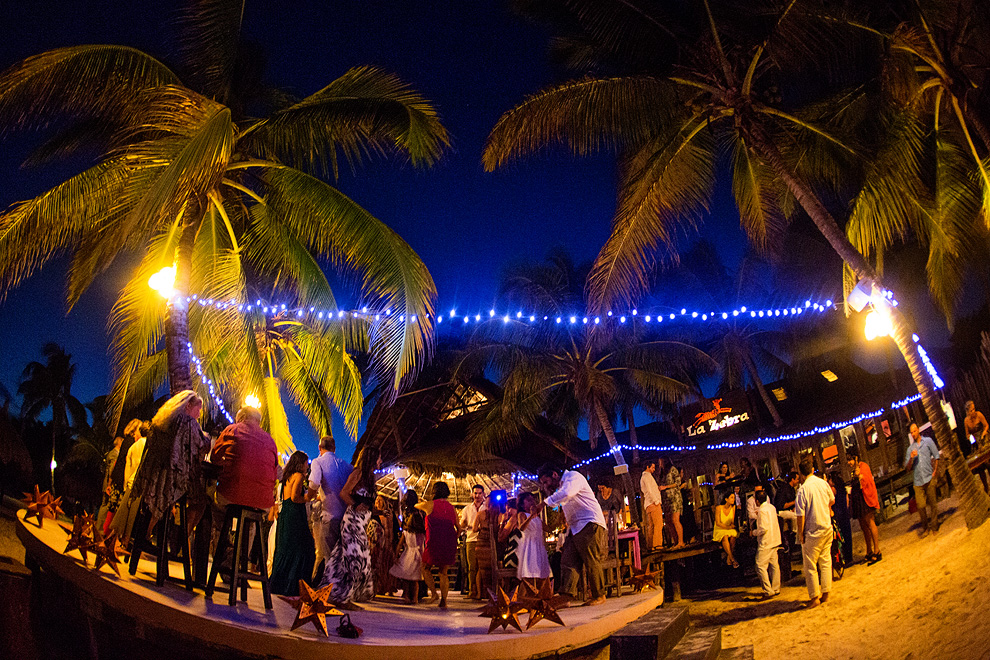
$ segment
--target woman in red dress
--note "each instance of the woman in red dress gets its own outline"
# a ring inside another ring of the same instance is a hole
[[[439,598],[439,608],[444,609],[448,606],[446,602],[449,589],[448,569],[456,560],[458,538],[460,531],[458,518],[453,506],[447,500],[450,494],[449,488],[445,482],[436,482],[433,489],[432,501],[420,503],[416,506],[426,512],[426,542],[423,557],[423,577],[431,594],[430,602],[436,602]],[[432,574],[432,569],[435,565],[438,569],[439,577],[439,596]]]

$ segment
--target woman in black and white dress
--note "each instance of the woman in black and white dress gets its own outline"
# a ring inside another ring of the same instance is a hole
[[[347,506],[341,525],[340,539],[328,558],[321,585],[332,584],[330,600],[346,609],[362,609],[354,603],[370,601],[374,595],[374,587],[370,546],[367,530],[375,497],[375,478],[374,471],[379,461],[377,455],[373,456],[366,450],[359,459],[358,465],[352,472],[340,492],[340,497]]]

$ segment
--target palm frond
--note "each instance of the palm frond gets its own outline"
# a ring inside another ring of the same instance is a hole
[[[681,102],[675,86],[666,81],[650,76],[589,78],[564,83],[530,96],[499,119],[486,142],[483,159],[486,170],[493,171],[514,159],[542,151],[557,145],[566,146],[573,154],[581,156],[604,149],[616,150],[625,147],[634,147],[652,139],[668,125]]]
[[[265,377],[262,397],[265,419],[267,423],[267,430],[275,441],[277,450],[280,455],[290,454],[296,450],[289,427],[286,413],[280,395],[280,379],[271,376]]]
[[[354,167],[368,155],[400,151],[406,153],[414,165],[434,163],[449,144],[449,138],[432,104],[396,76],[373,67],[356,67],[318,92],[250,126],[240,141],[238,148],[261,158],[275,160],[309,172],[338,174],[340,158]]]
[[[136,93],[149,88],[178,83],[176,75],[154,58],[133,48],[111,45],[86,45],[55,49],[26,59],[0,74],[0,135],[19,129],[30,130],[44,129],[58,122],[75,119],[126,120],[133,106]]]
[[[225,103],[229,94],[237,58],[244,8],[244,0],[186,0],[178,18],[179,35],[177,49],[181,71],[188,85],[205,96]]]
[[[633,304],[648,289],[650,276],[659,256],[674,259],[677,239],[695,228],[702,212],[707,209],[714,182],[715,145],[708,118],[695,113],[669,135],[655,140],[642,149],[629,166],[628,180],[623,185],[617,213],[610,236],[598,254],[588,281],[589,303],[591,311],[602,312],[621,304]]]
[[[436,290],[431,276],[415,252],[392,230],[334,188],[306,174],[285,167],[266,167],[264,173],[269,214],[280,220],[304,244],[319,255],[330,259],[335,268],[358,275],[362,285],[361,292],[364,302],[379,313],[379,321],[372,327],[370,347],[376,371],[398,390],[403,378],[416,372],[432,349],[434,326]]]
[[[748,147],[744,140],[736,140],[734,149],[732,187],[743,228],[754,247],[763,254],[774,253],[774,246],[781,237],[786,226],[786,219],[781,209],[780,199],[784,192],[773,174]]]

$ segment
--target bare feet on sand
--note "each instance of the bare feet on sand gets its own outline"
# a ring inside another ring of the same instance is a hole
[[[600,597],[585,602],[583,606],[594,606],[599,605],[605,603],[606,600],[604,596],[598,596]]]
[[[807,610],[818,606],[821,604],[821,600],[818,598],[814,598],[806,603],[804,606]]]

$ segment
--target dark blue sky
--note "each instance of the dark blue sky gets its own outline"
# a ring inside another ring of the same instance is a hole
[[[330,3],[248,3],[245,19],[246,36],[262,44],[268,60],[267,81],[302,96],[316,91],[354,65],[373,64],[395,72],[436,103],[454,142],[451,151],[431,170],[415,170],[400,161],[373,162],[354,175],[344,174],[337,185],[403,236],[423,258],[437,282],[441,309],[487,309],[494,295],[498,274],[507,262],[522,258],[541,259],[552,246],[564,246],[579,260],[590,259],[607,236],[615,199],[614,170],[608,155],[578,160],[562,155],[533,158],[490,175],[479,164],[484,140],[499,115],[524,97],[560,77],[546,62],[547,34],[509,12],[507,0],[349,0]],[[81,373],[74,391],[83,401],[108,391],[106,317],[127,270],[122,265],[101,278],[67,317],[63,300],[64,264],[56,263],[9,295],[0,310],[0,381],[13,388],[26,361],[40,358],[40,345],[53,338],[73,354]],[[0,67],[5,68],[27,56],[67,44],[124,43],[164,57],[171,3],[38,0],[6,5],[4,38],[0,42]],[[0,203],[4,206],[43,191],[68,171],[45,175],[17,169],[27,142],[14,139],[0,153]],[[730,261],[738,258],[744,242],[731,203],[722,200],[706,232]],[[291,422],[298,446],[312,453],[315,447],[311,429],[296,415]]]

